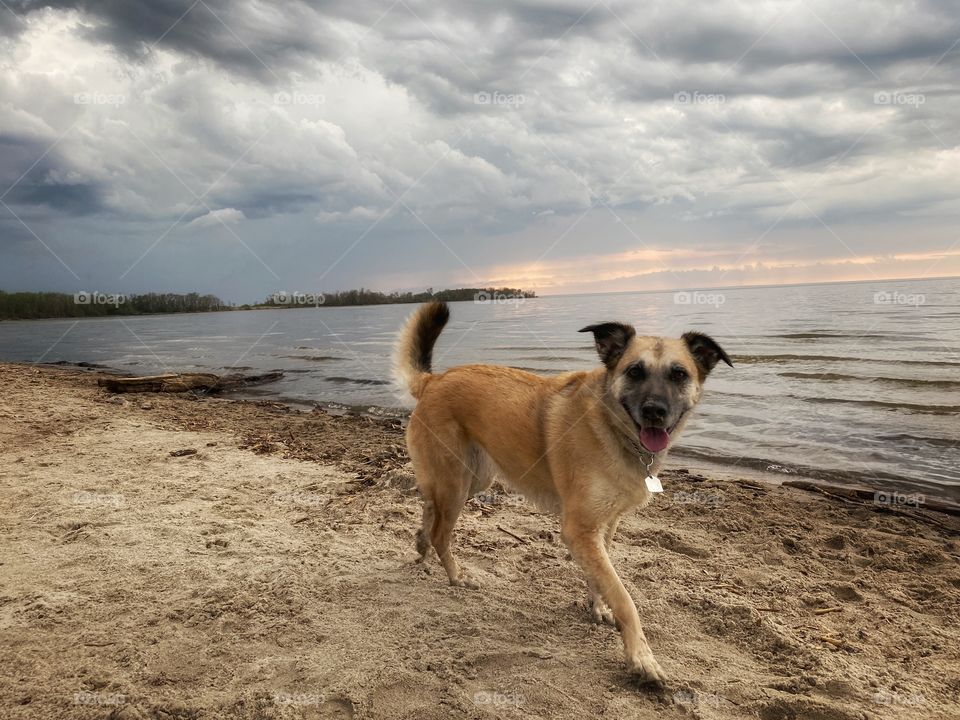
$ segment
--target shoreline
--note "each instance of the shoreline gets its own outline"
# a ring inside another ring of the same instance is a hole
[[[945,486],[927,486],[915,481],[908,481],[900,487],[895,486],[897,478],[876,475],[869,478],[863,474],[836,470],[808,473],[804,469],[778,465],[776,461],[757,458],[741,458],[733,462],[709,460],[700,451],[685,448],[682,442],[671,452],[666,467],[679,466],[697,473],[728,479],[738,477],[776,486],[786,483],[808,482],[829,491],[844,491],[873,492],[882,498],[904,498],[906,507],[927,506],[936,511],[960,515],[960,504]],[[334,400],[304,400],[272,393],[267,385],[240,389],[217,396],[238,402],[263,403],[278,403],[300,413],[322,412],[335,417],[359,417],[385,421],[398,421],[405,426],[409,413],[409,408],[389,407],[368,403],[361,405],[346,405]],[[51,367],[75,372],[130,376],[136,374],[115,367],[85,362],[61,361],[36,364],[0,361],[0,365]],[[896,508],[897,502],[890,502],[891,507]]]
[[[558,521],[496,486],[464,508],[456,540],[459,556],[482,584],[479,591],[448,587],[436,559],[414,563],[420,506],[397,421],[293,411],[277,403],[162,394],[111,395],[96,386],[94,372],[0,364],[0,584],[0,640],[7,649],[0,661],[0,712],[4,717],[132,720],[172,716],[252,720],[273,717],[473,718],[490,710],[489,697],[511,697],[524,713],[570,720],[596,716],[740,718],[820,717],[833,720],[953,718],[960,699],[960,546],[960,518],[937,513],[937,522],[738,478],[724,479],[679,467],[663,473],[665,490],[650,506],[623,518],[612,559],[637,604],[655,653],[672,680],[664,691],[638,688],[622,668],[620,641],[612,628],[588,623],[584,582],[560,539]]]

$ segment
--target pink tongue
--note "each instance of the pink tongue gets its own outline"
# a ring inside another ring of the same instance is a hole
[[[643,428],[640,432],[640,441],[647,450],[654,453],[662,451],[668,446],[670,437],[668,433],[663,429],[657,428]]]

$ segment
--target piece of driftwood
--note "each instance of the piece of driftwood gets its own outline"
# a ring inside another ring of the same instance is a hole
[[[498,524],[497,529],[514,538],[524,544],[529,544],[529,541],[525,538],[505,528]]]
[[[275,381],[283,377],[283,372],[270,372],[258,375],[231,374],[222,376],[210,373],[197,373],[169,374],[150,376],[119,377],[107,376],[98,379],[98,385],[113,393],[137,393],[141,392],[172,393],[198,391],[212,394]]]
[[[815,615],[822,615],[830,613],[839,612],[843,612],[843,607],[839,606],[834,607],[822,608],[813,611]]]
[[[879,510],[885,509],[915,516],[917,515],[916,510],[933,510],[953,515],[960,515],[960,504],[923,497],[917,494],[896,493],[862,488],[848,487],[798,480],[783,481],[784,486],[792,487],[811,492],[815,492],[844,501],[871,506]]]

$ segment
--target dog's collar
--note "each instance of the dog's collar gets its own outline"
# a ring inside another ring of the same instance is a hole
[[[656,457],[656,453],[651,452],[643,447],[639,442],[635,441],[632,437],[628,437],[630,444],[642,462],[648,467],[652,464]]]
[[[653,473],[652,469],[653,465],[656,460],[656,454],[644,449],[641,445],[631,439],[631,442],[641,462],[645,468],[646,472],[644,483],[648,492],[653,493],[663,492],[663,487],[659,478]],[[649,460],[645,460],[645,456],[649,456]]]

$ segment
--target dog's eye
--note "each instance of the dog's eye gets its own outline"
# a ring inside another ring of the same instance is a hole
[[[631,366],[627,369],[626,374],[630,379],[637,380],[644,378],[645,374],[645,371],[642,365],[638,363]]]
[[[679,383],[683,382],[688,379],[689,375],[685,369],[681,367],[677,366],[671,369],[670,374],[670,380],[674,382]]]

